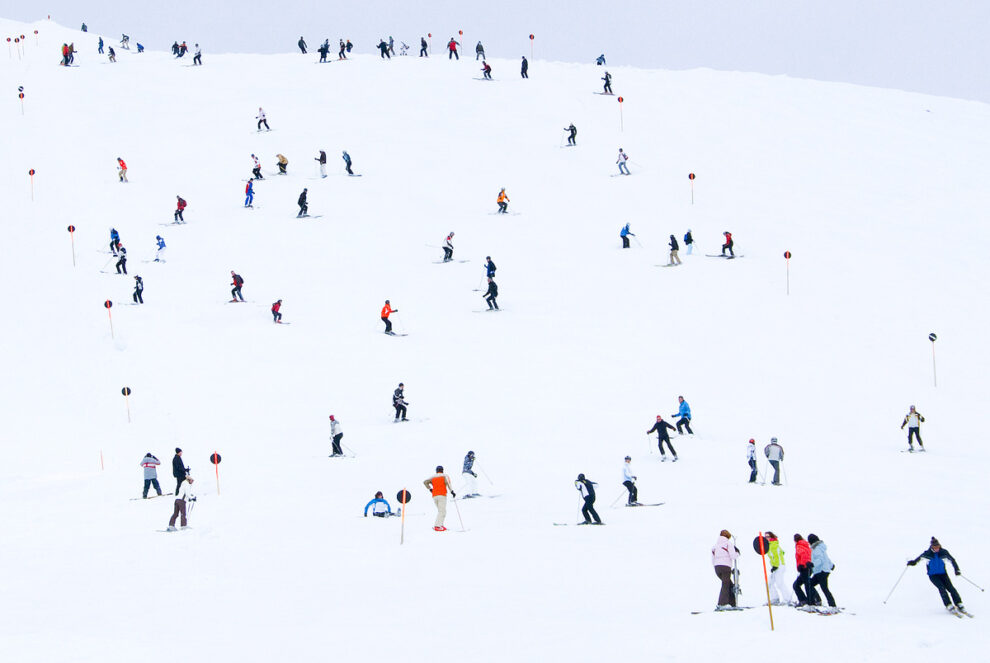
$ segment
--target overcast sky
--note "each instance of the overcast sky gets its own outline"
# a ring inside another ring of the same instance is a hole
[[[698,67],[760,72],[918,91],[990,102],[990,0],[630,0],[626,1],[546,0],[352,0],[348,1],[240,0],[236,3],[208,0],[48,0],[44,2],[0,0],[0,17],[33,22],[50,14],[53,20],[73,28],[85,21],[92,32],[115,36],[124,31],[150,49],[166,50],[175,39],[201,43],[205,53],[236,52],[276,53],[293,51],[300,34],[314,47],[324,39],[350,38],[360,52],[370,52],[379,37],[391,35],[417,48],[419,36],[433,32],[433,51],[437,55],[448,38],[463,29],[463,41],[471,52],[480,38],[491,56],[516,58],[530,52],[529,34],[534,34],[535,58],[588,62],[604,51],[610,65],[632,65],[654,68],[685,69]]]

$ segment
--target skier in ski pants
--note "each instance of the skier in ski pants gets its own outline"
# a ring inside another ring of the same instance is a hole
[[[425,487],[430,491],[437,509],[437,515],[434,528],[435,531],[446,531],[444,524],[446,513],[446,505],[448,491],[452,498],[456,498],[456,493],[453,491],[449,477],[444,472],[443,466],[437,465],[435,474],[423,482]]]
[[[663,420],[661,415],[657,415],[656,422],[652,428],[647,431],[648,435],[654,432],[658,433],[658,447],[663,460],[666,460],[666,455],[663,446],[665,441],[670,450],[675,462],[677,459],[677,454],[670,441],[667,430],[675,430],[673,426]]]
[[[632,474],[631,465],[631,456],[626,456],[624,460],[623,473],[623,480],[622,484],[628,489],[628,505],[634,505],[638,503],[638,491],[635,485],[637,478],[636,476]]]
[[[712,560],[716,576],[722,581],[717,605],[721,607],[726,606],[736,606],[736,599],[732,579],[732,567],[740,552],[731,541],[731,532],[722,529],[715,545],[711,548]]]
[[[141,466],[144,470],[144,477],[143,498],[147,499],[149,487],[154,486],[159,497],[163,494],[157,478],[157,467],[161,462],[149,451],[141,461]]]
[[[594,507],[596,496],[594,487],[595,483],[587,479],[583,473],[578,475],[574,485],[579,491],[583,499],[583,504],[581,512],[585,519],[583,524],[602,524],[601,520]]]
[[[341,444],[343,433],[340,423],[336,420],[334,415],[330,415],[331,435],[332,443],[331,456],[339,456],[343,455]]]
[[[770,542],[767,556],[771,566],[770,587],[771,601],[774,605],[791,603],[792,598],[791,589],[785,577],[785,569],[786,565],[785,552],[781,547],[777,536],[772,531],[767,531],[766,535]]]
[[[961,572],[956,561],[946,549],[941,548],[939,541],[932,536],[930,547],[916,558],[907,562],[907,566],[914,566],[923,558],[927,560],[927,572],[930,581],[937,589],[945,607],[951,611],[953,603],[960,612],[965,610],[960,596],[950,580],[944,560],[947,559],[953,564],[955,575],[960,576]]]
[[[820,598],[811,583],[813,573],[812,552],[809,543],[797,532],[794,536],[795,548],[795,553],[798,575],[792,586],[798,600],[798,606],[820,603]]]

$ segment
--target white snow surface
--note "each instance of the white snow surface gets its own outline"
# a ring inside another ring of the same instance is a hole
[[[494,82],[482,82],[474,59],[358,57],[313,68],[316,56],[205,56],[203,68],[159,52],[119,52],[116,65],[96,55],[95,37],[49,24],[0,23],[0,34],[28,34],[23,50],[0,66],[4,227],[0,269],[5,301],[3,423],[0,659],[8,661],[350,661],[715,660],[981,660],[978,623],[947,616],[921,565],[909,571],[886,606],[881,603],[908,560],[937,536],[975,582],[988,583],[985,477],[990,457],[982,431],[987,366],[987,265],[990,152],[987,104],[754,74],[610,68],[617,97],[600,96],[602,67],[538,61],[521,81],[517,61],[492,61]],[[750,543],[761,529],[779,533],[794,571],[792,533],[820,535],[837,567],[829,585],[846,614],[825,618],[780,608],[771,632],[766,609],[713,615],[718,589],[709,550],[723,527],[738,536],[744,605],[764,604],[763,568]],[[175,446],[182,447],[200,495],[187,532],[164,534],[172,499],[140,500],[143,454],[155,453],[166,492]],[[442,463],[459,489],[462,456],[477,453],[481,493],[499,496],[448,505],[447,533],[433,532],[434,507],[421,483]],[[681,462],[662,463],[645,429],[676,411],[679,393],[692,404],[696,436],[673,436]],[[754,436],[761,451],[774,435],[785,449],[786,486],[747,486],[746,441]],[[145,305],[128,307],[134,278],[104,272],[111,225],[130,251],[129,273],[145,278]],[[399,519],[361,518],[362,506],[380,489],[392,503],[402,486],[413,492],[401,546]],[[552,526],[577,522],[576,474],[597,480],[602,528]],[[663,507],[614,510],[624,455],[632,455],[642,500]],[[923,413],[927,455],[908,454],[900,422],[912,403]],[[485,255],[496,261],[502,313],[478,313]],[[667,237],[691,229],[699,249],[678,268],[664,269]],[[338,416],[354,458],[329,459],[328,414]],[[252,152],[265,164],[252,211],[241,208]],[[392,424],[391,391],[404,381],[412,423]],[[386,298],[398,309],[399,338],[384,336],[378,312]],[[969,610],[985,619],[985,594],[955,578]],[[246,305],[227,305],[231,269],[244,276]],[[715,259],[724,229],[733,232],[740,260]],[[75,41],[78,68],[57,67],[61,42]],[[451,229],[460,264],[434,264]],[[619,146],[629,153],[632,177],[611,177]],[[619,250],[618,230],[628,221],[642,246]],[[185,226],[169,226],[177,193],[188,201]],[[305,186],[315,218],[296,219],[296,198]],[[492,216],[501,186],[518,215]],[[168,242],[167,263],[152,263],[156,233]],[[579,127],[577,148],[560,149],[570,121]],[[937,332],[938,387],[933,386],[930,332]],[[316,178],[317,150],[327,150],[329,178]],[[266,110],[273,132],[255,133],[257,107]],[[287,325],[273,326],[268,308],[278,298]],[[274,176],[276,153],[289,157],[289,176]],[[129,184],[116,181],[116,157],[129,163]],[[344,148],[362,178],[343,177]],[[222,453],[219,493],[209,455]],[[792,252],[789,295],[785,294],[785,249]],[[113,299],[113,338],[103,301]],[[24,115],[13,91],[25,87]],[[68,224],[75,225],[73,267]]]

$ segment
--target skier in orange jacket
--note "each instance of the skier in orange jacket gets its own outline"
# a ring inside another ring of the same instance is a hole
[[[392,329],[392,325],[389,319],[389,315],[394,312],[398,312],[398,309],[393,309],[390,305],[389,300],[386,300],[384,306],[381,311],[381,319],[385,324],[385,334],[393,334]]]
[[[510,200],[505,192],[505,188],[502,188],[498,196],[497,201],[499,208],[498,213],[507,213],[507,205]]]
[[[431,493],[437,509],[437,515],[434,528],[435,531],[446,531],[445,523],[447,495],[448,491],[453,499],[456,495],[452,488],[449,476],[445,474],[443,466],[437,465],[435,474],[423,482],[425,486]]]

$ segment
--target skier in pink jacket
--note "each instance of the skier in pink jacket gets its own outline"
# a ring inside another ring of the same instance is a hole
[[[721,585],[717,609],[724,609],[737,606],[732,579],[732,568],[739,555],[739,551],[732,542],[732,534],[727,530],[722,530],[715,544],[712,548],[712,561],[716,575],[721,581]]]

